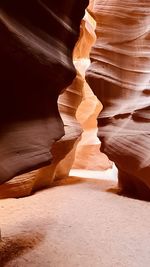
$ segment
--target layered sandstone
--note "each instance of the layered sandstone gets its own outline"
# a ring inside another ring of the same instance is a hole
[[[31,194],[36,190],[51,186],[54,180],[60,178],[66,177],[68,175],[73,163],[75,155],[76,147],[80,139],[82,131],[81,127],[77,121],[75,116],[77,108],[81,102],[82,98],[82,93],[83,81],[78,73],[72,84],[59,96],[58,103],[59,112],[64,124],[64,128],[65,134],[62,138],[53,144],[51,151],[53,159],[50,165],[35,170],[15,177],[1,185],[0,186],[0,198],[16,197],[20,197],[27,196]]]
[[[83,98],[81,104],[80,104],[76,114],[76,118],[81,125],[83,129],[82,138],[77,147],[75,155],[75,160],[73,166],[74,169],[80,169],[101,170],[106,169],[111,167],[111,163],[106,156],[106,155],[100,152],[100,143],[97,137],[97,117],[99,113],[100,113],[102,109],[102,105],[92,91],[85,79],[85,72],[88,67],[90,63],[89,56],[91,49],[92,45],[95,43],[96,39],[95,31],[96,23],[92,16],[86,11],[85,15],[81,23],[80,37],[75,47],[74,54],[74,62],[76,67],[81,74],[84,82],[83,91]]]
[[[149,78],[150,76],[150,52],[149,45],[150,35],[149,31],[150,17],[149,15],[150,5],[149,1],[117,1],[109,0],[107,1],[95,0],[91,8],[98,25],[96,29],[97,40],[91,51],[91,64],[86,74],[86,78],[90,86],[103,105],[103,109],[98,118],[98,124],[99,128],[98,135],[102,143],[102,151],[107,154],[110,159],[114,161],[119,170],[119,185],[124,192],[139,198],[150,200],[150,88]]]
[[[61,159],[75,146],[76,141],[81,133],[81,129],[75,120],[74,115],[77,107],[81,100],[81,93],[70,88],[59,98],[59,107],[63,118],[60,117],[57,101],[60,94],[64,88],[68,87],[77,74],[72,59],[72,52],[79,35],[81,19],[84,15],[88,0],[78,2],[74,1],[62,1],[57,0],[53,2],[48,0],[36,1],[31,0],[31,2],[14,0],[13,3],[7,0],[0,3],[0,36],[1,40],[0,45],[0,70],[1,74],[0,81],[2,88],[0,102],[0,123],[1,127],[0,136],[0,184],[6,182],[1,188],[2,195],[5,187],[11,190],[13,186],[13,182],[21,186],[26,192],[30,192],[39,186],[40,183],[44,185],[53,180],[56,171],[56,167]],[[75,83],[80,83],[79,74]],[[70,167],[66,165],[66,172],[67,174]],[[61,166],[59,166],[58,173],[61,174]],[[37,182],[37,171],[39,178],[39,184]],[[69,107],[71,102],[73,103],[73,108]],[[49,180],[44,181],[48,174]],[[26,186],[31,183],[27,191]],[[44,167],[50,164],[50,168]],[[70,109],[73,112],[69,115]],[[71,94],[73,98],[70,102]],[[43,172],[47,174],[43,177]],[[61,141],[55,142],[61,138]]]

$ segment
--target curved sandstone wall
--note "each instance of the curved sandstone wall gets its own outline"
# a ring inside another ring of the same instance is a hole
[[[97,136],[97,117],[102,109],[102,105],[93,92],[89,86],[85,79],[85,70],[89,67],[90,63],[89,57],[92,45],[95,43],[96,39],[95,31],[96,23],[92,16],[86,11],[85,15],[81,23],[80,32],[80,37],[75,47],[74,52],[74,62],[76,67],[81,74],[84,82],[83,90],[83,98],[81,103],[78,108],[76,113],[76,117],[81,126],[83,130],[82,136],[81,140],[77,146],[75,156],[75,160],[72,168],[77,169],[82,169],[95,170],[97,171],[107,169],[112,167],[112,163],[108,159],[106,155],[100,152],[100,142]]]
[[[83,18],[88,1],[87,0],[77,1],[73,0],[69,1],[52,1],[48,0],[32,1],[23,1],[15,0],[12,2],[7,0],[0,3],[0,71],[1,73],[0,80],[1,87],[0,110],[0,184],[0,197],[13,196],[21,196],[30,194],[34,189],[51,183],[55,175],[56,167],[61,159],[70,151],[81,134],[81,129],[75,119],[75,111],[82,98],[82,94],[70,88],[59,99],[59,105],[65,125],[65,129],[59,113],[57,101],[60,94],[65,88],[69,86],[76,75],[76,71],[72,59],[73,48],[79,36],[81,19]],[[72,113],[68,125],[69,103],[71,97],[71,93],[74,97]],[[75,83],[82,84],[81,79],[78,74]],[[61,138],[61,141],[55,142]],[[50,167],[43,167],[50,165]]]
[[[96,32],[97,38],[96,42],[91,51],[91,64],[86,73],[86,79],[96,95],[103,104],[103,109],[98,118],[98,125],[99,127],[98,136],[102,142],[101,150],[115,163],[119,170],[119,186],[125,193],[129,193],[136,197],[150,200],[150,88],[150,50],[149,46],[150,40],[150,33],[149,29],[150,21],[150,5],[149,1],[128,1],[110,0],[106,1],[100,0],[95,0],[92,5],[91,13],[93,13],[97,23]]]
[[[102,143],[101,150],[117,165],[119,172],[119,186],[123,193],[146,200],[150,200],[150,101],[149,76],[150,55],[149,46],[150,4],[146,1],[114,1],[92,0],[82,21],[88,1],[58,1],[43,0],[37,1],[21,1],[17,0],[11,1],[6,0],[0,2],[0,70],[1,74],[0,79],[1,86],[0,113],[0,198],[9,197],[19,197],[29,195],[36,190],[52,184],[53,180],[64,177],[68,174],[71,167],[78,168],[99,169],[111,167],[111,163],[106,156],[98,151],[100,144],[97,138],[97,127],[96,118],[98,115],[98,137]],[[95,28],[95,22],[91,16],[96,20],[96,37],[94,32]],[[85,70],[89,66],[85,79]],[[88,58],[90,50],[91,63]],[[73,55],[73,50],[76,42],[76,46]]]

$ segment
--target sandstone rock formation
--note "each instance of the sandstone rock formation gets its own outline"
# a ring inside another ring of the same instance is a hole
[[[77,169],[103,170],[111,167],[112,163],[108,159],[105,154],[101,153],[99,147],[100,149],[100,143],[97,137],[97,117],[102,109],[102,105],[101,104],[90,88],[85,79],[85,72],[89,65],[90,64],[89,55],[92,46],[96,40],[95,29],[96,25],[95,21],[91,15],[86,11],[85,15],[81,23],[80,37],[75,47],[74,54],[74,62],[76,67],[82,76],[84,83],[83,90],[82,88],[83,94],[83,98],[81,104],[80,104],[76,114],[76,117],[83,129],[82,138],[77,147],[75,155],[75,160],[72,168]]]
[[[21,186],[25,188],[30,179],[32,186],[29,186],[29,191],[39,186],[36,182],[35,173],[37,168],[45,167],[39,172],[39,177],[43,177],[43,171],[49,174],[51,171],[44,166],[51,164],[53,154],[54,158],[51,168],[52,174],[60,160],[70,151],[81,132],[82,131],[72,119],[72,125],[68,127],[67,118],[67,112],[66,110],[65,131],[58,109],[57,101],[62,89],[66,88],[72,81],[76,74],[72,59],[72,52],[78,37],[80,28],[80,23],[85,11],[88,1],[86,0],[78,2],[74,1],[61,1],[57,0],[53,2],[47,0],[35,1],[31,0],[31,2],[15,0],[12,2],[5,0],[0,3],[0,73],[1,71],[0,81],[2,89],[0,103],[0,123],[1,127],[0,134],[0,183],[7,182],[1,186],[1,193],[8,182],[7,181],[14,178],[19,185],[24,176],[25,182]],[[64,109],[66,102],[63,98],[68,98],[70,93],[69,88],[59,100],[59,108]],[[67,129],[70,127],[68,148],[65,143],[68,137]],[[76,103],[74,99],[74,108],[76,109],[80,101],[80,95]],[[58,149],[63,152],[59,157],[55,157]],[[77,127],[75,133],[71,128],[76,124]],[[13,179],[7,189],[13,187]],[[54,143],[65,134],[61,141]],[[23,176],[16,176],[22,173],[28,173]],[[57,173],[60,173],[60,165]],[[72,92],[78,96],[78,93]]]
[[[105,1],[99,0],[95,0],[91,7],[98,25],[96,29],[97,40],[91,51],[91,64],[86,74],[86,79],[93,90],[103,105],[103,109],[98,118],[98,122],[99,128],[98,135],[102,143],[102,151],[107,154],[110,159],[114,161],[119,170],[119,185],[123,192],[142,199],[150,200],[150,88],[150,51],[149,47],[150,37],[149,27],[150,23],[150,17],[149,15],[150,5],[149,1],[142,1],[138,0],[134,1],[115,1],[111,0]]]
[[[80,126],[75,117],[76,110],[82,99],[82,93],[83,81],[78,73],[73,82],[59,97],[58,102],[58,106],[60,114],[64,124],[64,128],[65,134],[62,138],[53,144],[51,151],[53,158],[52,163],[49,165],[44,167],[15,177],[1,185],[0,186],[0,198],[16,197],[20,197],[27,196],[31,194],[35,191],[52,185],[54,179],[62,178],[68,175],[71,168],[74,160],[76,147],[80,139],[81,134],[82,130]]]

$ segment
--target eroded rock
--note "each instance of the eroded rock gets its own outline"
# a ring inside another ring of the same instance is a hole
[[[86,11],[86,13],[83,19],[81,24],[81,28],[80,37],[78,41],[74,51],[75,65],[78,70],[81,74],[84,82],[83,91],[83,98],[81,103],[76,113],[76,117],[78,121],[81,125],[83,129],[82,137],[81,140],[77,146],[75,157],[75,160],[73,166],[74,169],[82,169],[97,170],[95,171],[107,169],[112,167],[112,163],[108,159],[106,155],[100,152],[100,143],[97,137],[97,117],[102,109],[102,105],[97,98],[93,93],[93,92],[87,83],[85,79],[85,72],[88,67],[90,63],[89,56],[91,49],[92,45],[95,43],[96,39],[95,31],[96,23],[92,16]]]
[[[86,79],[95,94],[103,104],[103,109],[98,118],[98,125],[99,127],[98,136],[102,142],[102,146],[101,150],[115,163],[119,170],[119,185],[125,193],[129,193],[136,197],[148,200],[150,200],[150,94],[149,85],[150,68],[149,43],[150,37],[149,28],[150,18],[149,14],[150,4],[148,1],[117,1],[109,0],[107,1],[95,0],[92,11],[97,22],[97,26],[96,30],[97,40],[91,51],[91,64],[86,74]]]
[[[0,81],[2,89],[0,103],[0,171],[0,184],[7,182],[0,187],[3,196],[4,188],[8,188],[9,194],[15,180],[15,187],[20,185],[27,193],[18,193],[21,195],[25,195],[31,192],[34,187],[38,187],[36,172],[38,173],[41,184],[49,183],[50,180],[44,182],[42,173],[52,173],[51,178],[53,180],[55,170],[58,163],[70,150],[74,145],[81,132],[81,128],[77,125],[75,133],[69,129],[69,143],[68,148],[62,150],[63,153],[56,159],[57,149],[60,149],[62,145],[60,141],[56,144],[54,143],[58,140],[65,134],[61,141],[66,145],[67,135],[67,126],[73,128],[65,122],[65,133],[62,120],[59,113],[57,103],[58,97],[64,88],[68,86],[76,76],[76,72],[72,60],[72,52],[79,35],[80,25],[81,20],[84,15],[88,1],[50,1],[24,1],[14,0],[13,3],[7,0],[0,3],[0,36],[1,40],[0,45],[0,73],[1,71]],[[69,97],[70,91],[64,92],[64,98]],[[60,96],[60,105],[62,109],[64,102]],[[51,170],[45,166],[49,165],[52,161]],[[41,167],[44,169],[36,170]],[[65,115],[67,120],[67,111]],[[75,110],[77,104],[75,102]],[[26,186],[29,182],[30,186]]]

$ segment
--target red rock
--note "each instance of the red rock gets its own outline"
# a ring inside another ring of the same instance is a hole
[[[150,37],[149,28],[150,19],[148,11],[150,8],[150,3],[147,1],[117,1],[109,0],[107,1],[95,0],[93,9],[92,11],[97,22],[97,28],[96,30],[97,40],[91,51],[91,64],[86,74],[86,79],[96,95],[103,104],[103,109],[98,118],[98,124],[99,128],[98,135],[102,143],[101,149],[117,166],[119,170],[119,185],[125,193],[129,193],[136,197],[143,199],[150,200],[150,119],[149,72],[150,58],[149,41]]]
[[[80,25],[81,20],[84,15],[88,1],[84,0],[76,2],[75,0],[67,1],[52,1],[48,0],[34,1],[15,0],[11,1],[5,0],[0,3],[0,82],[1,87],[0,110],[0,183],[4,183],[17,175],[42,167],[51,163],[52,157],[50,151],[53,144],[64,135],[63,123],[58,112],[57,100],[59,95],[63,89],[70,85],[76,74],[72,59],[72,52],[79,35]]]
[[[85,79],[85,72],[89,65],[90,64],[89,55],[92,45],[96,42],[95,30],[96,24],[94,19],[90,15],[87,11],[81,23],[81,28],[80,37],[75,47],[74,54],[75,61],[75,65],[78,70],[82,76],[83,81],[84,85],[82,89],[83,93],[83,98],[81,103],[78,108],[76,113],[76,117],[78,121],[81,125],[83,129],[82,138],[77,147],[75,154],[75,160],[72,168],[77,169],[102,170],[106,169],[111,168],[112,164],[108,159],[106,155],[102,154],[99,149],[100,143],[97,137],[97,117],[102,109],[102,104],[98,100],[96,96],[95,96],[87,83]]]

